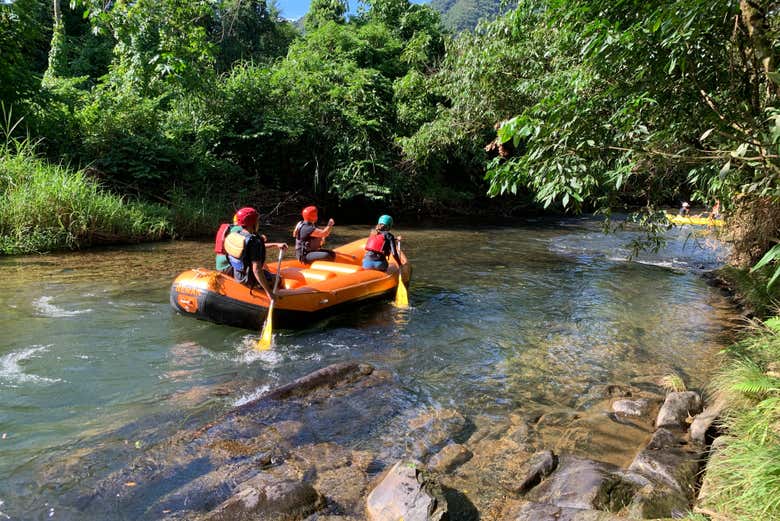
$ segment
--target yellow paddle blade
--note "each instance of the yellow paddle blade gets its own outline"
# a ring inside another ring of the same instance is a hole
[[[401,308],[407,308],[409,307],[407,290],[404,284],[401,273],[399,271],[399,277],[396,295],[395,302],[395,306]]]
[[[269,307],[267,316],[260,338],[257,343],[255,347],[256,350],[269,350],[272,345],[273,334],[272,329],[272,316],[273,306],[274,302],[272,301]]]

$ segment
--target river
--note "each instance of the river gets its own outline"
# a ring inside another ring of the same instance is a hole
[[[529,222],[513,227],[398,228],[414,268],[409,310],[397,310],[389,303],[376,303],[293,330],[277,331],[274,350],[260,353],[252,349],[258,334],[178,316],[168,303],[170,282],[183,269],[214,264],[210,243],[183,241],[70,253],[0,259],[0,519],[80,519],[76,509],[61,504],[61,497],[73,488],[89,486],[84,479],[47,473],[53,462],[78,461],[81,453],[99,448],[103,456],[90,459],[89,475],[95,479],[129,462],[130,452],[153,444],[181,429],[199,426],[229,408],[320,367],[337,361],[360,360],[391,371],[411,397],[408,407],[453,408],[476,423],[501,422],[519,411],[578,411],[585,405],[594,386],[610,383],[653,385],[665,374],[679,373],[690,388],[701,388],[718,364],[717,353],[728,343],[737,315],[726,299],[698,274],[723,262],[724,249],[711,237],[691,238],[688,228],[671,230],[666,249],[627,262],[629,232],[603,236],[598,220],[575,218]],[[597,437],[587,442],[587,449],[622,464],[628,456],[616,448],[602,449]],[[366,233],[364,227],[337,227],[331,243],[345,242]],[[566,429],[550,427],[550,444],[558,443]]]

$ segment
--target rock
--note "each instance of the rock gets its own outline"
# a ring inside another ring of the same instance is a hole
[[[431,454],[436,452],[450,441],[455,441],[464,432],[467,423],[464,417],[457,411],[450,409],[432,409],[422,413],[408,421],[411,454],[415,458],[423,460]]]
[[[638,484],[626,478],[617,466],[571,456],[561,456],[556,470],[546,479],[528,493],[526,498],[531,501],[546,503],[560,507],[587,510],[595,509],[616,511],[629,504],[634,493],[639,488]]]
[[[366,501],[366,509],[369,521],[397,521],[401,519],[405,521],[439,521],[446,518],[447,510],[447,505],[440,487],[419,470],[417,462],[403,460],[396,463],[387,473],[377,487],[372,490]]]
[[[612,409],[615,413],[630,416],[636,416],[640,417],[648,414],[650,407],[650,401],[646,399],[628,400],[623,399],[615,401],[612,405]]]
[[[673,392],[668,393],[655,422],[656,428],[684,428],[688,417],[698,414],[701,410],[702,404],[700,396],[698,393],[691,391]]]
[[[695,417],[690,427],[690,437],[692,441],[702,445],[706,444],[706,434],[714,422],[718,419],[725,408],[727,402],[719,399],[709,406],[702,412]]]
[[[504,510],[504,514],[500,519],[503,521],[628,521],[623,517],[619,517],[610,513],[591,509],[580,509],[563,507],[542,503],[521,500],[510,502]]]
[[[312,372],[285,385],[278,387],[262,396],[235,409],[236,412],[240,412],[244,409],[252,409],[256,401],[273,400],[280,400],[304,395],[320,387],[332,387],[338,384],[350,383],[361,377],[369,375],[373,372],[373,367],[367,364],[351,362],[346,362],[331,365]]]
[[[647,446],[636,456],[629,469],[657,483],[663,484],[680,493],[690,502],[693,498],[696,477],[700,466],[700,456],[698,452],[691,449],[682,437],[666,429],[662,428],[656,431]]]
[[[319,513],[354,515],[362,512],[369,481],[369,465],[375,465],[376,455],[345,449],[345,441],[372,440],[377,433],[375,421],[402,420],[405,391],[386,375],[361,364],[336,364],[297,380],[295,386],[284,386],[248,403],[232,409],[204,426],[193,430],[182,430],[170,438],[133,452],[133,461],[109,474],[87,480],[66,501],[86,518],[112,519],[117,512],[133,512],[145,520],[178,517],[185,519],[215,519],[248,516],[263,520],[280,512],[292,520],[311,513],[321,504],[329,508]],[[329,440],[329,444],[311,443],[317,440]],[[327,492],[327,504],[322,498]]]
[[[453,443],[446,446],[439,452],[432,457],[428,465],[429,469],[436,472],[447,473],[451,472],[456,468],[472,458],[472,452],[463,445]]]
[[[551,451],[546,450],[534,453],[523,466],[517,476],[519,479],[511,483],[505,483],[504,487],[508,490],[515,493],[524,493],[538,484],[554,470],[558,462],[557,456]]]
[[[337,505],[338,512],[353,512],[361,509],[361,503],[365,496],[369,480],[367,474],[367,469],[373,460],[372,454],[362,451],[353,451],[332,443],[325,442],[298,448],[291,456],[287,463],[295,468],[299,475],[308,476],[316,490],[325,496],[329,505]]]
[[[302,482],[288,480],[278,481],[271,479],[264,473],[245,482],[237,493],[206,515],[203,521],[253,521],[259,519],[282,519],[286,521],[301,520],[324,506],[324,498],[309,484]]]
[[[690,502],[682,493],[662,485],[660,486],[648,485],[638,491],[633,498],[627,509],[629,516],[641,519],[652,519],[672,517],[675,518],[683,518],[690,508]]]

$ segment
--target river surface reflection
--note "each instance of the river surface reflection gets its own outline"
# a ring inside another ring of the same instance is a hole
[[[183,269],[214,264],[210,242],[183,242],[142,245],[89,252],[0,259],[0,501],[0,519],[78,519],[77,513],[60,506],[59,499],[73,488],[87,485],[46,473],[51,462],[78,461],[81,454],[99,448],[105,456],[89,461],[94,479],[129,462],[131,452],[153,444],[180,429],[195,427],[271,388],[331,363],[357,359],[391,371],[409,395],[408,407],[453,408],[474,422],[475,429],[510,421],[517,414],[567,417],[591,403],[594,387],[612,382],[651,387],[666,373],[679,373],[690,387],[701,387],[717,365],[717,356],[737,318],[723,295],[707,286],[698,271],[719,265],[724,253],[713,238],[692,240],[687,229],[672,230],[667,249],[627,263],[629,232],[604,236],[597,221],[586,218],[542,221],[515,227],[399,229],[414,267],[409,310],[397,310],[388,303],[376,303],[296,329],[277,332],[275,350],[259,353],[252,349],[258,334],[175,315],[168,302],[169,283]],[[604,458],[621,465],[630,459],[629,444],[605,447],[601,439],[583,435],[564,420],[548,422],[547,442],[601,453]],[[330,243],[346,242],[367,233],[363,227],[337,227]],[[354,440],[369,449],[371,440]]]

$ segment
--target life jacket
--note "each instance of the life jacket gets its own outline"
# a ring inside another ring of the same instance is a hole
[[[367,240],[364,249],[371,252],[382,255],[388,255],[387,249],[389,249],[388,241],[385,232],[378,232],[371,235]]]
[[[243,229],[237,232],[230,232],[224,240],[223,244],[225,252],[234,272],[234,278],[243,284],[248,283],[252,272],[250,262],[247,258],[248,248],[247,246],[253,235]]]
[[[321,237],[316,237],[312,236],[310,231],[306,236],[301,236],[301,229],[307,221],[300,221],[296,226],[293,232],[293,236],[296,242],[295,244],[296,256],[299,261],[303,262],[306,255],[312,251],[318,250],[321,248],[323,241]],[[311,231],[315,230],[313,222]]]
[[[223,223],[225,224],[221,224],[216,234],[215,239],[214,252],[218,254],[225,254],[224,243],[225,239],[229,233],[232,225],[227,223]]]

